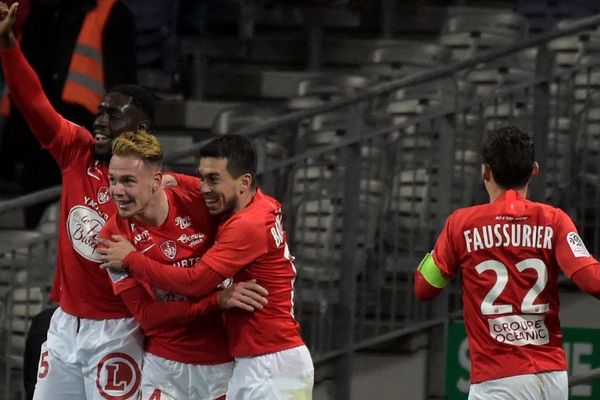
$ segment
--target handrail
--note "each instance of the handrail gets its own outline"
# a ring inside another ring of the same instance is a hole
[[[572,376],[569,379],[569,386],[576,386],[580,384],[587,383],[594,380],[600,379],[600,368],[598,368],[590,371],[586,373]]]
[[[0,204],[0,214],[16,209],[38,204],[43,201],[53,200],[59,197],[62,190],[62,185],[57,185],[52,187],[7,200],[1,201]]]
[[[242,135],[253,136],[311,117],[370,99],[403,88],[452,75],[464,69],[486,62],[492,61],[507,55],[566,36],[600,25],[600,14],[578,20],[567,27],[556,29],[503,48],[489,50],[466,60],[446,66],[440,67],[391,82],[379,84],[353,95],[308,109],[294,112],[268,120],[261,124],[241,129],[238,133]],[[11,210],[36,204],[42,201],[56,199],[61,191],[61,186],[55,186],[50,188],[15,198],[10,200],[0,201],[0,214]],[[185,149],[169,155],[165,160],[172,160],[193,155],[206,143],[204,141],[193,144]]]

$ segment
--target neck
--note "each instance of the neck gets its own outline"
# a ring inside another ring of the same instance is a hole
[[[253,198],[256,193],[257,189],[255,188],[251,188],[240,196],[238,200],[237,206],[233,209],[232,213],[228,215],[225,219],[228,218],[234,214],[244,209],[249,205]]]
[[[166,220],[169,212],[169,206],[167,196],[164,190],[161,187],[154,195],[149,203],[140,214],[134,216],[134,219],[147,226],[158,227]]]
[[[493,202],[499,197],[507,191],[510,190],[514,190],[522,196],[526,198],[527,194],[528,184],[521,188],[509,189],[507,189],[503,188],[497,185],[493,185],[493,186],[488,188],[488,193],[490,198],[490,202]]]

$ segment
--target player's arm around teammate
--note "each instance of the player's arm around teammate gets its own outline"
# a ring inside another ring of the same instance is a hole
[[[200,151],[199,175],[202,181],[203,200],[211,215],[220,220],[215,242],[192,268],[175,268],[153,261],[140,252],[133,251],[127,241],[118,237],[101,252],[105,267],[122,267],[123,262],[135,278],[172,292],[195,296],[210,292],[215,284],[226,278],[235,281],[254,278],[269,291],[269,302],[263,309],[250,314],[233,311],[225,311],[225,325],[229,341],[229,352],[237,359],[227,391],[227,398],[244,399],[300,399],[304,400],[312,398],[313,375],[314,371],[310,354],[301,337],[298,323],[293,316],[294,281],[296,273],[287,244],[280,203],[262,192],[256,185],[256,154],[250,141],[238,135],[226,135],[211,142]]]

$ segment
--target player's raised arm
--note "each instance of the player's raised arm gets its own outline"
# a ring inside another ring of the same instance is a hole
[[[62,118],[54,109],[47,98],[38,77],[25,58],[16,40],[12,30],[17,15],[18,3],[13,3],[9,10],[5,3],[0,3],[0,55],[4,76],[11,98],[23,114],[32,131],[44,147],[49,144],[60,127]]]
[[[13,3],[10,8],[4,2],[0,2],[0,47],[5,48],[14,47],[17,42],[12,29],[17,17],[18,3]]]

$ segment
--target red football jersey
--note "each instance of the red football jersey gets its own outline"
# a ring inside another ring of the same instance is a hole
[[[228,334],[231,355],[238,357],[252,356],[270,353],[296,347],[303,344],[298,324],[293,315],[293,296],[296,273],[287,245],[286,234],[283,228],[281,206],[276,200],[257,190],[252,202],[245,208],[220,224],[217,233],[215,245],[209,249],[200,261],[225,277],[231,277],[235,283],[254,279],[269,292],[267,297],[268,301],[263,310],[250,313],[239,309],[228,310],[224,314],[225,324]]]
[[[187,270],[169,268],[146,257],[141,253],[132,252],[125,258],[124,263],[132,275],[154,285],[187,295],[209,293],[213,288],[203,283],[204,272],[213,270],[220,276],[240,282],[256,279],[257,283],[268,290],[268,302],[262,310],[251,312],[238,309],[229,309],[223,313],[228,337],[230,353],[236,357],[246,357],[266,354],[293,348],[303,344],[298,324],[293,315],[293,296],[296,273],[286,242],[286,234],[283,229],[281,207],[277,201],[258,190],[249,205],[221,223],[218,228],[215,243],[204,255],[194,268]]]
[[[568,369],[562,345],[562,336],[558,316],[559,312],[558,277],[561,269],[569,278],[578,270],[597,262],[588,252],[570,218],[560,209],[527,200],[511,189],[491,203],[457,210],[448,219],[434,249],[433,256],[436,263],[446,276],[454,276],[461,271],[465,323],[469,339],[471,363],[471,379],[473,383],[517,375]]]
[[[179,186],[169,187],[164,189],[168,199],[169,213],[166,220],[158,227],[147,226],[133,219],[125,219],[116,214],[111,218],[101,234],[104,238],[116,233],[122,235],[133,244],[136,250],[161,263],[186,268],[192,267],[213,243],[217,223],[209,213],[199,189],[199,181],[196,177],[191,184],[182,181],[182,177],[178,176]],[[167,359],[187,363],[208,365],[229,362],[232,358],[227,351],[227,337],[223,324],[221,311],[216,311],[200,317],[188,324],[166,326],[162,329],[146,332],[146,351]],[[176,301],[186,298],[154,287],[154,298],[158,301]]]
[[[62,118],[50,104],[35,73],[27,63],[18,45],[1,51],[4,74],[10,89],[10,96],[22,112],[39,141],[55,158],[62,172],[63,189],[61,199],[58,234],[58,250],[52,298],[60,301],[61,308],[69,314],[80,317],[98,319],[130,317],[129,312],[119,297],[114,295],[111,282],[106,273],[100,269],[95,239],[108,218],[117,210],[108,192],[107,165],[93,160],[94,142],[91,132]]]

